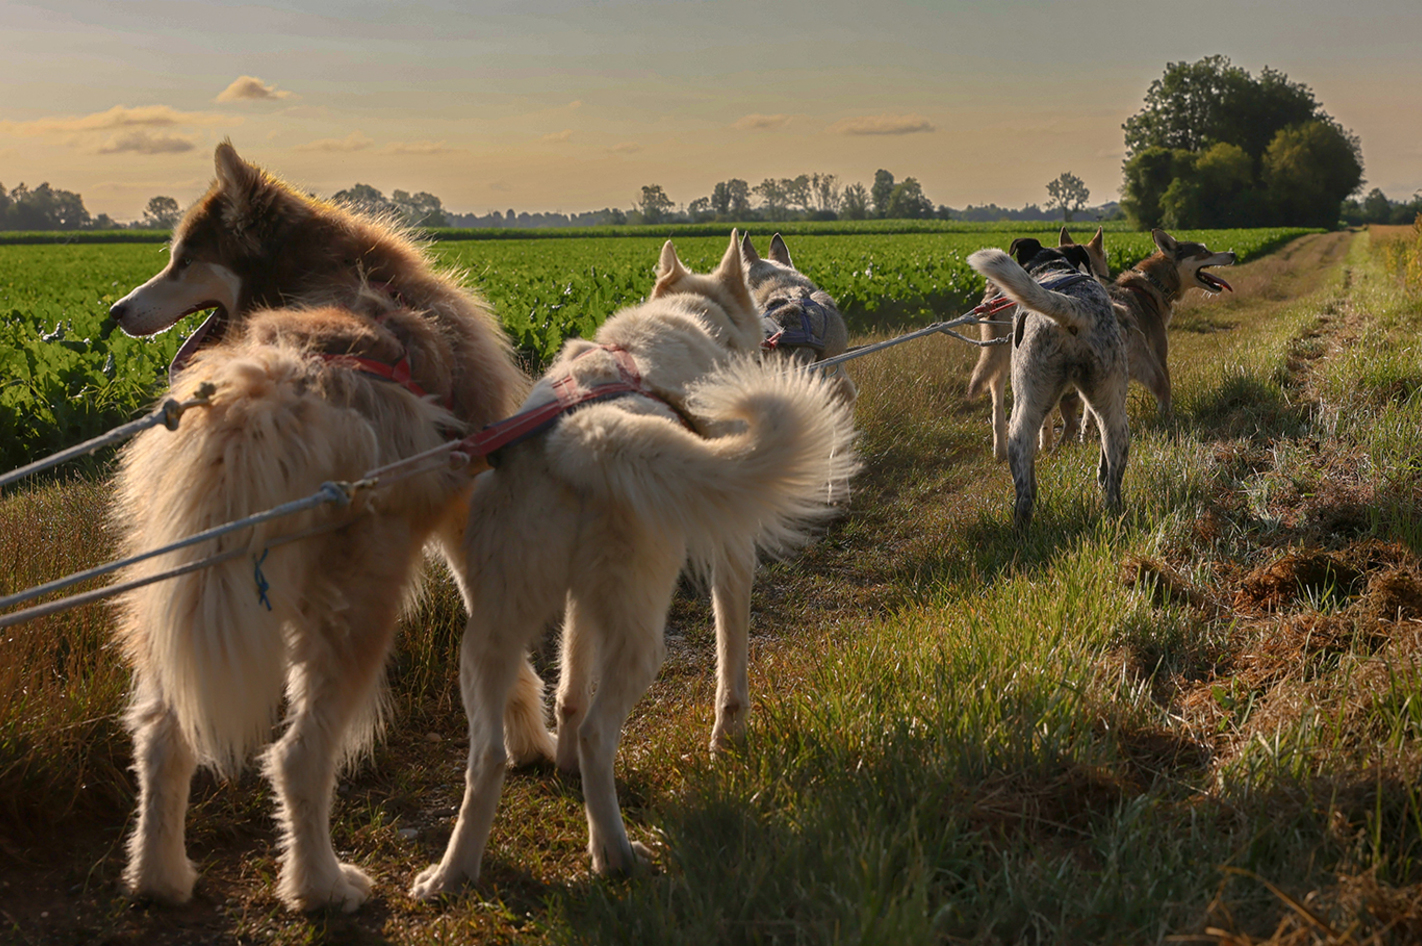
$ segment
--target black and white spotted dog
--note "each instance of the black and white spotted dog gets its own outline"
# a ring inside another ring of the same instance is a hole
[[[1121,484],[1130,446],[1125,397],[1129,378],[1126,341],[1106,290],[1093,275],[1091,260],[1084,247],[1076,245],[1045,249],[1036,239],[1014,239],[1008,254],[995,248],[976,251],[967,261],[1016,303],[1010,375],[1014,399],[1008,434],[1008,459],[1016,491],[1014,527],[1023,530],[1030,524],[1036,492],[1035,466],[1039,431],[1046,416],[1068,389],[1076,387],[1097,423],[1102,451],[1097,475],[1109,508],[1116,512],[1121,507]]]

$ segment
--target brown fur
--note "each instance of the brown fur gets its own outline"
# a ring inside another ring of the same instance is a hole
[[[205,382],[215,385],[210,407],[187,414],[176,432],[154,429],[136,438],[121,456],[115,514],[127,551],[152,548],[215,525],[311,494],[327,481],[356,481],[367,471],[439,445],[455,430],[479,426],[511,412],[527,386],[489,309],[431,261],[401,230],[310,198],[240,159],[226,143],[217,150],[218,180],[178,226],[169,267],[113,307],[120,324],[135,331],[161,331],[216,292],[222,305],[213,329],[174,375],[173,388],[185,394]],[[339,762],[369,741],[378,721],[380,682],[400,609],[413,587],[427,540],[458,557],[472,484],[468,472],[444,468],[357,495],[346,509],[323,507],[131,567],[126,577],[139,577],[237,547],[251,555],[129,592],[119,600],[118,639],[134,671],[135,685],[127,722],[134,735],[140,801],[124,880],[137,895],[178,902],[188,900],[197,875],[184,850],[184,817],[191,776],[199,763],[230,774],[268,737],[284,698],[288,725],[262,759],[277,799],[282,851],[277,893],[290,908],[356,907],[369,895],[370,881],[357,867],[337,861],[329,836],[330,803]],[[541,733],[541,685],[526,664],[507,711],[513,733]],[[389,363],[408,358],[426,397],[319,355],[354,354]],[[337,530],[271,548],[271,537],[337,522]],[[554,751],[546,743],[510,745],[510,754],[521,759]],[[257,571],[269,581],[265,601],[257,594]]]

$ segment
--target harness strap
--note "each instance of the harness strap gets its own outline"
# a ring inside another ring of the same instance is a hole
[[[784,299],[776,300],[769,304],[761,317],[768,318],[772,312],[796,302],[801,304],[799,327],[782,327],[763,341],[762,350],[773,350],[781,346],[792,347],[811,347],[822,353],[825,346],[823,338],[815,334],[808,310],[812,308],[820,312],[823,321],[827,324],[828,318],[822,306],[809,295],[795,299]]]
[[[1096,277],[1078,272],[1072,272],[1043,282],[1039,285],[1044,289],[1058,291],[1084,281],[1094,281]]]
[[[421,399],[431,396],[412,376],[409,355],[402,355],[401,359],[393,365],[373,359],[347,354],[320,353],[320,357],[329,363],[333,363],[398,384]],[[447,408],[452,408],[453,402],[452,396],[446,396],[441,403]]]
[[[666,405],[687,429],[695,431],[687,417],[678,409],[646,386],[632,356],[619,346],[602,345],[584,350],[577,358],[597,349],[610,352],[615,359],[620,376],[618,380],[584,387],[570,371],[552,383],[554,398],[544,404],[521,411],[507,418],[488,425],[460,442],[460,450],[471,455],[489,458],[490,465],[497,465],[495,454],[504,448],[530,438],[544,431],[563,415],[583,405],[629,395],[642,396]]]
[[[1163,300],[1168,303],[1173,294],[1153,273],[1133,267],[1129,271],[1129,273],[1143,279],[1160,293]]]

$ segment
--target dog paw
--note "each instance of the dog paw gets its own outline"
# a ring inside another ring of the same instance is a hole
[[[425,901],[435,899],[446,894],[455,892],[468,881],[472,883],[476,878],[467,878],[464,872],[446,865],[442,862],[431,866],[418,874],[410,889],[410,895],[414,900]]]
[[[294,878],[284,878],[278,889],[278,896],[288,908],[297,911],[310,911],[326,909],[336,909],[347,913],[355,911],[369,898],[373,883],[366,873],[354,865],[346,863],[339,863],[333,875],[299,884]]]
[[[124,873],[124,883],[130,896],[139,900],[149,900],[168,905],[179,905],[187,903],[191,899],[197,876],[197,871],[191,861],[184,856],[172,864],[159,869],[145,864],[131,863]]]
[[[594,872],[604,875],[624,875],[648,868],[654,860],[654,852],[641,842],[630,841],[626,849],[614,855],[612,851],[602,848],[595,849],[591,852]]]

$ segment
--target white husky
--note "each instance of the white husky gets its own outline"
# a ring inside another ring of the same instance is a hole
[[[565,392],[630,381],[637,390],[566,412],[545,432],[504,448],[476,484],[461,582],[472,611],[461,649],[461,687],[471,729],[466,789],[456,826],[443,859],[420,874],[411,891],[416,898],[431,898],[477,878],[505,770],[504,711],[528,647],[549,620],[564,608],[562,675],[558,698],[558,759],[582,772],[594,870],[629,870],[645,850],[629,841],[618,807],[612,763],[624,720],[663,662],[663,624],[678,575],[688,559],[702,573],[743,567],[747,586],[757,547],[781,552],[805,539],[804,526],[829,513],[828,486],[855,471],[850,414],[829,382],[800,368],[758,361],[762,326],[747,287],[735,234],[716,272],[704,277],[687,271],[667,242],[650,301],[612,316],[591,341],[570,341],[528,399],[534,406]]]

